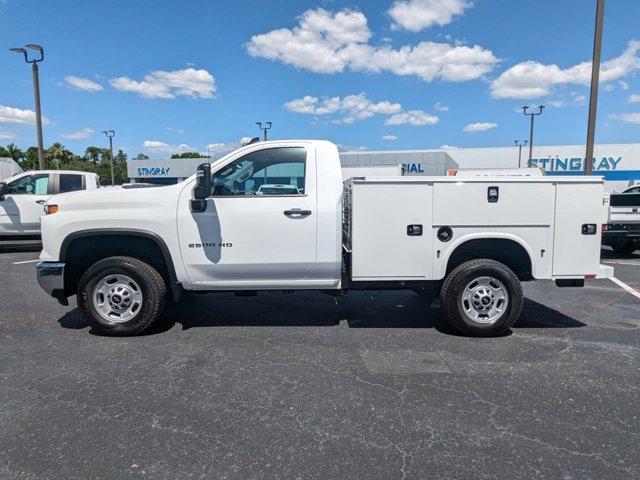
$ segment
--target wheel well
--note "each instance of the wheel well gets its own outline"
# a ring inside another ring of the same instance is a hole
[[[532,280],[532,268],[530,256],[523,246],[512,240],[491,238],[493,239],[476,239],[467,241],[458,246],[450,256],[447,265],[447,274],[461,264],[473,259],[484,258],[494,260],[502,263],[508,267],[517,275],[520,280]]]
[[[103,259],[114,256],[127,256],[139,259],[155,268],[162,277],[169,288],[175,283],[175,275],[168,252],[163,251],[166,247],[151,236],[128,234],[117,234],[101,233],[99,234],[90,234],[70,239],[64,243],[61,252],[61,261],[65,262],[65,295],[72,295],[76,293],[77,285],[79,280],[83,274],[90,266]]]

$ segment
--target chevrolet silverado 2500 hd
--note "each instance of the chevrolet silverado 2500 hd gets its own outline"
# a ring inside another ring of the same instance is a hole
[[[551,278],[560,286],[582,286],[585,279],[611,276],[612,268],[599,265],[601,225],[606,215],[601,177],[391,177],[351,178],[343,183],[337,147],[327,141],[274,141],[247,145],[211,164],[202,164],[195,175],[176,185],[136,190],[79,192],[51,198],[46,206],[51,213],[42,218],[43,249],[36,269],[40,285],[63,304],[75,293],[79,307],[96,332],[114,335],[139,334],[159,319],[167,296],[177,300],[182,290],[201,291],[321,290],[339,293],[354,289],[411,289],[420,294],[438,286],[445,315],[454,327],[471,336],[499,335],[516,321],[524,304],[520,281]],[[262,188],[273,184],[294,186],[296,190]]]

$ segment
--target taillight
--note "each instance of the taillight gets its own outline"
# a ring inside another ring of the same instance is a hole
[[[604,232],[608,231],[608,224],[602,224],[601,229],[602,232]]]

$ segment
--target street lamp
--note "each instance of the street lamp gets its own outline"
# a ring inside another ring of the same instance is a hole
[[[592,66],[588,123],[587,140],[585,159],[585,175],[591,175],[593,167],[592,162],[593,158],[595,134],[597,104],[600,66],[602,36],[604,13],[605,0],[597,0],[594,40]]]
[[[39,169],[44,170],[44,155],[43,142],[42,123],[40,99],[39,76],[38,63],[44,59],[44,51],[43,47],[37,44],[28,44],[24,47],[37,51],[40,55],[39,58],[35,58],[29,59],[27,50],[24,48],[11,48],[10,51],[24,55],[24,58],[27,63],[31,63],[32,67],[33,82],[35,102],[36,121],[38,149]]]
[[[267,141],[267,130],[271,129],[272,123],[270,122],[265,122],[265,127],[262,126],[262,122],[255,122],[259,129],[263,131],[264,135],[264,141]]]
[[[110,158],[111,180],[111,184],[113,187],[115,183],[114,174],[113,151],[113,146],[112,139],[115,135],[115,131],[113,130],[109,130],[100,132],[105,134],[109,140],[110,152]]]
[[[527,106],[523,106],[523,112],[525,116],[530,116],[531,119],[530,124],[529,147],[529,165],[532,159],[533,138],[534,128],[534,122],[535,116],[541,115],[543,110],[546,107],[543,105],[538,106],[539,110],[536,114],[535,112],[527,113],[527,110],[531,107]]]
[[[519,151],[518,158],[518,168],[521,168],[521,156],[522,148],[528,144],[527,140],[521,141],[515,140],[515,146],[518,147]]]

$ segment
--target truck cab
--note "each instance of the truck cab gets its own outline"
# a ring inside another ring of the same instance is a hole
[[[21,173],[8,178],[0,183],[0,236],[38,235],[40,231],[40,217],[44,214],[43,207],[47,200],[55,195],[69,192],[85,190],[93,190],[99,187],[99,180],[96,174],[84,172],[56,170],[52,171],[42,170]]]

